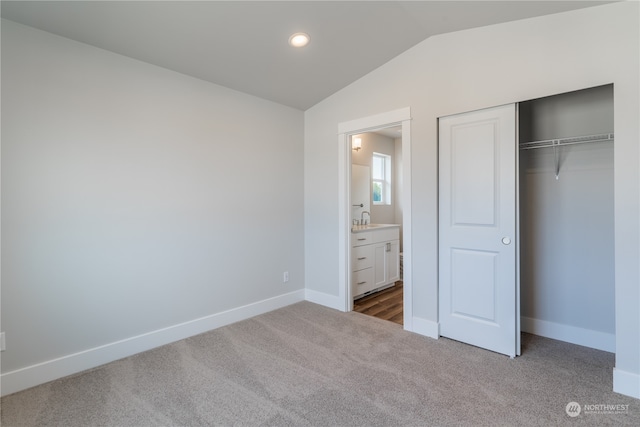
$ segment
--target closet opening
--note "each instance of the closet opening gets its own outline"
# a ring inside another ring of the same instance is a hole
[[[606,85],[519,103],[519,217],[520,239],[520,289],[521,331],[615,353],[614,160],[614,132],[613,85]]]

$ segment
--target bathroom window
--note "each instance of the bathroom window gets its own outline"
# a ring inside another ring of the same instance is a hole
[[[372,199],[374,205],[391,205],[391,156],[374,152],[372,160],[372,183],[373,195]]]

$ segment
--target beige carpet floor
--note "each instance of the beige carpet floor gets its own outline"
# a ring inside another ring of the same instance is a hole
[[[456,426],[487,426],[640,425],[640,401],[612,392],[613,354],[530,335],[523,335],[523,356],[513,359],[444,338],[436,340],[403,331],[399,325],[356,313],[342,313],[307,302],[303,302],[102,366],[89,371],[4,397],[1,401],[2,426],[12,427],[45,426]],[[572,400],[581,405],[582,412],[576,417],[569,417],[564,409]],[[593,405],[622,405],[601,413],[605,407]]]

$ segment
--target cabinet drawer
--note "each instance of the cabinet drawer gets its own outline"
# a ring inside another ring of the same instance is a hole
[[[352,293],[354,297],[362,294],[374,289],[375,285],[373,279],[373,268],[370,267],[362,270],[356,271],[352,273]]]
[[[363,245],[367,245],[373,243],[373,232],[369,231],[365,232],[352,233],[351,237],[352,247],[362,246]]]
[[[373,262],[374,256],[373,249],[374,249],[372,245],[368,245],[364,246],[360,246],[352,248],[352,271],[356,271],[371,267],[373,266]]]

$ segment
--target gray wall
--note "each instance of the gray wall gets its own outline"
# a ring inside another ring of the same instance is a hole
[[[521,214],[521,315],[529,318],[611,334],[615,334],[615,297],[614,218],[614,145],[610,141],[559,147],[560,169],[559,179],[555,180],[555,161],[553,148],[520,151]],[[609,85],[601,87],[520,103],[520,138],[522,142],[595,134],[612,133],[614,128],[613,87]]]
[[[340,123],[408,107],[411,107],[411,159],[405,159],[404,166],[411,165],[413,300],[412,313],[419,323],[438,323],[437,219],[437,121],[438,117],[614,83],[615,131],[615,251],[616,369],[614,373],[614,389],[640,397],[640,248],[640,150],[639,43],[639,5],[635,2],[622,2],[564,13],[431,37],[305,112],[305,269],[307,289],[338,298],[339,259],[328,260],[326,254],[335,253],[340,246],[338,221],[339,199],[337,191],[339,150],[336,135]]]
[[[7,350],[2,353],[2,374],[87,350],[158,330],[304,289],[303,120],[302,112],[7,21],[2,20],[2,331],[6,332]],[[282,283],[284,270],[290,271],[290,283]]]
[[[613,85],[605,85],[591,88],[523,102],[519,103],[519,141],[534,141],[595,134],[613,133],[614,125],[614,108]]]

